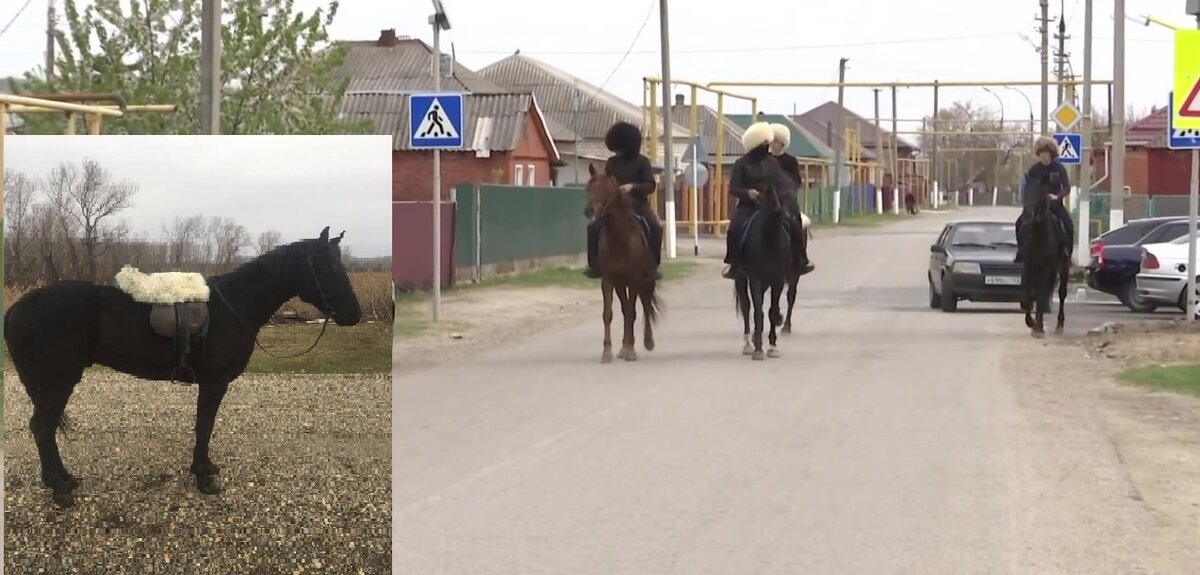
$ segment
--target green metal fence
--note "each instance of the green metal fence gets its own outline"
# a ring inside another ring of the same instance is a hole
[[[456,266],[462,268],[534,260],[547,257],[581,254],[586,250],[585,228],[587,220],[583,213],[586,202],[586,193],[581,187],[532,187],[464,184],[455,187],[456,216]]]
[[[1125,196],[1123,204],[1124,217],[1126,221],[1141,218],[1168,216],[1185,216],[1188,212],[1188,197],[1184,195],[1147,195],[1137,194]],[[1109,216],[1111,205],[1111,194],[1104,192],[1092,192],[1089,197],[1091,235],[1094,237],[1109,230]],[[1077,222],[1079,215],[1077,206],[1074,215]]]

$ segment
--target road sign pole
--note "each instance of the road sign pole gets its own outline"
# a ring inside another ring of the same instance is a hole
[[[675,193],[674,186],[673,126],[671,98],[672,88],[670,60],[668,0],[660,0],[659,12],[660,12],[661,73],[663,96],[664,171],[660,179],[665,189],[665,214],[666,218],[665,233],[666,249],[671,260],[677,258],[676,233]]]
[[[439,321],[441,301],[441,282],[442,276],[441,265],[441,164],[440,149],[433,149],[433,168],[432,251],[432,319],[435,323]],[[431,19],[433,26],[433,74],[434,92],[440,92],[441,85],[440,54],[440,26],[435,17]]]
[[[1188,321],[1197,320],[1197,242],[1200,238],[1197,234],[1198,220],[1198,213],[1200,206],[1200,149],[1194,147],[1191,152],[1189,203],[1189,223],[1188,227],[1189,239],[1187,270],[1187,301],[1186,310]],[[1197,22],[1197,28],[1200,29],[1200,10],[1195,14]],[[1173,104],[1171,113],[1174,114]]]
[[[1111,135],[1112,145],[1112,158],[1110,172],[1110,230],[1124,225],[1124,201],[1126,146],[1125,87],[1125,0],[1114,0],[1114,40],[1112,102],[1110,112],[1112,127]]]
[[[1077,236],[1077,245],[1075,249],[1075,262],[1078,267],[1085,267],[1090,261],[1090,191],[1092,175],[1091,163],[1092,157],[1093,124],[1092,109],[1092,76],[1093,0],[1085,0],[1084,30],[1084,52],[1081,132],[1081,154],[1082,158],[1079,170],[1078,184],[1079,188],[1077,199],[1079,224],[1076,228]]]
[[[698,166],[697,149],[699,146],[694,145],[692,148],[691,166],[693,175],[692,180],[692,195],[690,203],[692,207],[692,226],[694,249],[694,255],[698,257],[699,251],[699,228],[698,224],[699,216],[699,187]]]

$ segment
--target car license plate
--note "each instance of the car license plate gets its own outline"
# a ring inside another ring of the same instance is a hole
[[[984,282],[988,285],[996,285],[1013,286],[1020,285],[1021,281],[1021,277],[1011,276],[986,276]]]

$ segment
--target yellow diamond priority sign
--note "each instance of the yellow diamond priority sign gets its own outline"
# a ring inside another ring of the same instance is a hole
[[[1172,117],[1174,128],[1180,130],[1200,130],[1200,30],[1177,29],[1175,33],[1174,88],[1174,107]]]
[[[1060,127],[1062,132],[1069,132],[1081,118],[1081,112],[1069,101],[1063,101],[1050,115]]]

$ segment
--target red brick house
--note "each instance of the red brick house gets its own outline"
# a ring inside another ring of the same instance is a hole
[[[442,91],[464,92],[464,149],[456,151],[445,151],[441,154],[443,199],[449,199],[449,189],[460,183],[499,183],[512,185],[549,186],[553,167],[562,165],[561,158],[536,99],[531,93],[518,93],[502,88],[455,63],[451,78],[442,79]],[[378,41],[346,43],[350,48],[346,61],[337,74],[350,80],[341,108],[343,118],[371,119],[376,133],[393,137],[393,201],[427,201],[432,199],[432,152],[412,149],[409,142],[408,94],[432,91],[432,49],[420,40],[396,36],[394,30],[383,30]]]
[[[1190,172],[1190,152],[1185,150],[1172,150],[1167,147],[1167,129],[1170,110],[1166,106],[1153,110],[1150,115],[1127,126],[1126,141],[1125,185],[1129,187],[1132,195],[1171,196],[1184,196],[1188,195]],[[1093,166],[1098,178],[1105,174],[1105,149],[1093,151]],[[1111,162],[1111,140],[1104,144],[1109,151],[1108,157]],[[1100,184],[1099,188],[1108,191],[1107,179]]]

